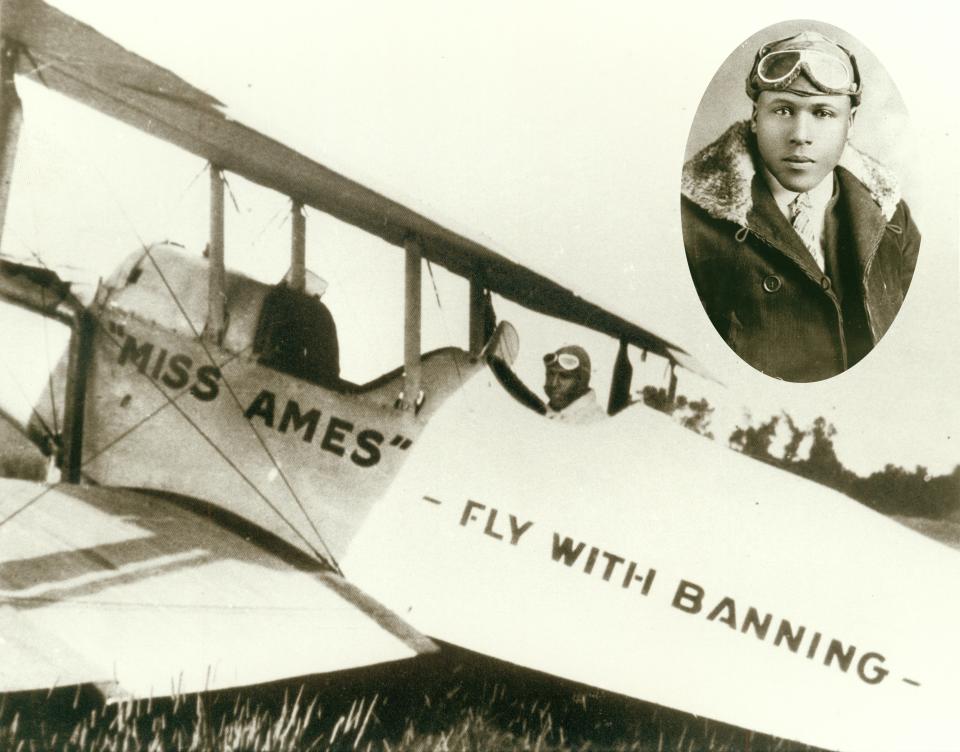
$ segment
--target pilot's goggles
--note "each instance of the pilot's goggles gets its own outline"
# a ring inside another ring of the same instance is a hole
[[[840,59],[829,54],[813,49],[773,51],[763,56],[757,64],[756,74],[759,80],[765,84],[785,88],[797,78],[802,70],[819,89],[829,94],[855,94],[859,88],[852,69]]]
[[[547,367],[557,366],[566,371],[571,371],[579,369],[581,364],[580,360],[576,355],[569,353],[549,353],[544,356],[543,361]]]

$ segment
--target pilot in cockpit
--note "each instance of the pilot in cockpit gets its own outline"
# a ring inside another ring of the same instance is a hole
[[[575,345],[567,345],[544,355],[545,375],[544,390],[548,398],[547,417],[554,420],[575,424],[587,424],[603,418],[606,414],[597,402],[596,393],[590,388],[591,366],[590,359],[585,349]]]

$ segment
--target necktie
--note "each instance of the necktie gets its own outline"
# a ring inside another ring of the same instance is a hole
[[[825,261],[819,238],[815,228],[811,201],[807,193],[800,193],[789,205],[791,210],[793,227],[814,259],[822,272],[825,266]]]

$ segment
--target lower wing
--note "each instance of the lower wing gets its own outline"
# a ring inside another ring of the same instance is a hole
[[[311,560],[270,541],[253,542],[249,530],[235,528],[186,502],[129,490],[61,485],[51,486],[5,479],[0,480],[0,693],[93,682],[117,697],[146,697],[224,688],[356,667],[405,658],[437,649],[432,643],[340,577],[321,570]]]

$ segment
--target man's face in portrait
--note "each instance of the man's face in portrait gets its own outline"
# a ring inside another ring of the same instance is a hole
[[[817,186],[836,166],[843,151],[855,112],[847,95],[803,95],[787,91],[764,91],[760,92],[756,101],[752,121],[752,129],[756,135],[760,155],[767,168],[784,188],[798,193],[807,191]]]

